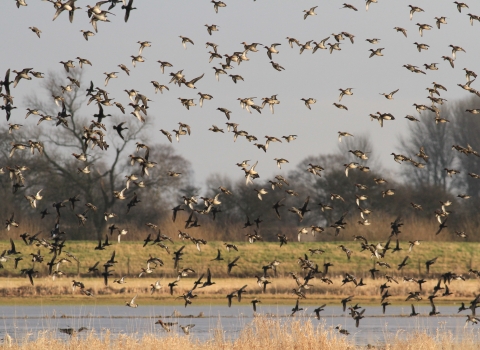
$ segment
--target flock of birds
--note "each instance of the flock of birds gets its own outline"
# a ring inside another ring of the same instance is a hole
[[[91,82],[86,89],[87,105],[94,102],[99,108],[90,124],[84,126],[82,136],[84,145],[82,154],[72,153],[79,163],[78,176],[87,176],[91,171],[87,153],[88,148],[106,151],[109,146],[106,140],[107,127],[102,122],[112,114],[105,114],[104,107],[116,107],[125,116],[126,108],[119,102],[114,100],[105,89],[112,79],[117,79],[120,71],[104,72],[105,79],[103,88]],[[48,238],[40,238],[40,232],[33,235],[25,233],[20,236],[25,244],[39,246],[38,253],[31,253],[32,267],[21,269],[22,275],[28,276],[32,286],[37,273],[34,267],[44,261],[40,248],[49,250],[53,256],[47,264],[52,279],[65,276],[60,267],[77,259],[74,254],[65,251],[65,233],[60,228],[61,211],[69,204],[73,210],[80,199],[79,195],[53,203],[57,220]],[[228,75],[235,84],[245,81],[241,75],[226,72],[250,60],[248,55],[257,53],[260,46],[267,55],[273,68],[281,73],[285,68],[273,60],[273,55],[278,55],[280,43],[265,45],[244,42],[238,52],[220,54],[216,43],[207,42],[211,62],[216,59],[225,61],[212,68],[218,82],[221,75]],[[221,196],[232,196],[232,192],[219,184],[219,193],[212,198],[202,197],[204,205],[198,204],[198,196],[183,196],[183,202],[172,209],[174,223],[180,210],[188,212],[185,228],[199,227],[199,216],[214,216],[221,211]],[[130,154],[131,166],[139,165],[141,175],[130,174],[123,189],[111,194],[119,200],[129,199],[126,210],[127,214],[141,202],[136,192],[129,197],[130,183],[141,189],[146,185],[139,178],[148,176],[157,163],[149,158],[150,149],[147,144],[136,142],[136,154],[142,152],[144,156]],[[362,236],[354,235],[354,240],[361,242],[361,251],[367,251],[376,262],[370,272],[373,280],[380,271],[375,268],[390,269],[391,265],[386,261],[387,253],[401,251],[398,238],[403,222],[399,216],[391,225],[391,236],[386,244],[371,244]],[[294,271],[290,274],[297,286],[291,292],[298,298],[291,315],[302,310],[298,302],[306,297],[306,293],[312,286],[309,282],[316,278],[327,284],[333,283],[328,276],[328,268],[333,265],[327,262],[322,269],[306,254],[297,260],[304,274],[303,281]],[[87,14],[94,31],[81,30],[83,38],[87,41],[98,33],[98,22],[110,22],[108,17],[120,2],[126,23],[134,9],[132,0],[108,0],[87,6]],[[31,68],[25,68],[18,71],[8,69],[0,86],[0,92],[4,102],[0,108],[6,112],[7,122],[16,113],[11,87],[16,88],[20,82],[44,78],[44,74]],[[37,123],[50,122],[61,128],[68,128],[70,115],[66,107],[64,95],[83,88],[78,80],[69,75],[69,83],[59,87],[63,93],[51,98],[61,109],[56,116],[52,116],[39,109],[28,108],[25,118],[36,116],[40,118]],[[287,37],[290,48],[299,47],[301,54],[308,50],[314,53],[319,50],[340,51],[346,37],[354,45],[355,35],[342,31],[317,42],[312,40],[302,43],[295,38]],[[428,89],[430,104],[413,104],[418,113],[431,111],[436,124],[450,122],[442,116],[439,106],[447,100],[440,97],[441,90],[448,91],[443,85],[435,82]],[[257,137],[239,128],[239,124],[230,121],[232,112],[226,108],[218,107],[227,119],[227,132],[232,132],[234,141],[243,136],[266,153],[271,143],[282,142],[279,137],[265,135],[265,143],[256,143]],[[432,310],[430,316],[440,314],[433,299],[451,295],[450,281],[466,279],[460,274],[444,272],[428,297]],[[133,89],[127,90],[130,113],[140,124],[145,122],[150,98]],[[268,104],[271,114],[280,102],[277,95],[262,98],[262,104],[256,104],[255,97],[238,98],[242,109],[261,113]],[[194,283],[193,287],[178,297],[184,299],[186,308],[196,296],[195,289],[215,285],[209,267]],[[170,73],[170,84],[196,90],[206,73],[194,78],[186,77],[181,69]],[[67,13],[71,23],[76,11],[80,10],[75,1],[45,0],[54,5],[53,21]],[[14,165],[0,169],[1,174],[8,170],[14,193],[25,187],[24,172],[29,170],[26,166]],[[359,191],[356,197],[356,205],[360,212],[360,225],[371,225],[367,217],[372,212],[360,202],[368,201],[367,184],[354,184]],[[190,268],[178,268],[186,245],[173,252],[174,267],[179,277],[168,285],[171,295],[181,278],[197,272]],[[42,155],[46,146],[40,141],[13,142],[9,157],[26,150]],[[172,238],[162,233],[156,224],[147,223],[157,234],[149,234],[143,244],[157,245],[170,254],[166,241],[173,242]],[[392,153],[395,161],[399,163],[409,162],[420,169],[428,166],[428,156],[423,146],[417,155],[418,161],[410,156]],[[99,271],[100,260],[87,271],[102,276],[107,286],[116,262],[114,251],[110,259],[103,264],[103,272]],[[11,238],[9,249],[4,250],[0,257],[0,265],[13,260],[15,269],[23,258]],[[275,273],[281,262],[276,260],[262,267],[264,273],[256,277],[258,285],[265,291],[270,282],[269,269]],[[247,186],[260,176],[256,170],[257,162],[251,165],[245,160],[236,165],[244,172]],[[173,136],[167,129],[160,130],[170,142],[191,134],[191,126],[180,122]],[[439,224],[438,235],[446,226],[452,202],[447,201],[435,213]],[[399,283],[394,277],[384,274],[386,282],[381,285],[381,304],[385,313],[390,295],[388,289],[392,283]],[[475,312],[480,300],[479,294],[466,307],[464,302],[458,311],[470,311],[466,323],[480,321]],[[471,87],[477,76],[474,71],[464,68],[467,84],[456,84],[474,95],[480,96],[480,92]],[[163,259],[150,256],[138,277],[153,273],[156,267],[164,265]],[[409,293],[406,300],[421,301],[423,279],[404,277],[403,281],[418,285],[419,291]],[[139,53],[130,56],[133,67],[144,62],[143,51],[153,45],[150,41],[139,41]],[[291,206],[288,210],[302,221],[310,211],[308,196],[301,207]],[[95,213],[98,209],[93,203],[86,203],[86,210],[75,213],[80,227],[86,223],[88,212]],[[367,309],[357,305],[348,308],[357,328]],[[183,241],[191,241],[199,251],[206,241],[179,230],[179,238]],[[451,55],[441,57],[455,69],[456,54],[467,51],[460,46],[450,45]],[[330,225],[336,236],[347,227],[346,212]],[[344,97],[353,96],[353,88],[341,88],[338,102],[332,103],[335,107],[348,111],[348,107],[340,103]],[[396,119],[390,112],[378,112],[370,115],[371,119],[382,123]],[[34,194],[23,194],[32,208],[36,208],[43,197],[41,190]],[[248,285],[227,294],[228,307],[235,298],[240,303]],[[369,167],[356,162],[345,163],[345,175],[355,169],[369,173]],[[270,181],[273,191],[289,185],[288,180],[280,175]],[[325,228],[313,225],[299,229],[298,238],[310,231],[313,235],[324,232]],[[346,272],[341,285],[352,283],[358,288],[367,284]],[[281,210],[286,200],[285,196],[271,206],[276,216],[281,219]],[[82,282],[73,280],[73,289],[79,288],[81,293],[87,296],[94,296]],[[117,231],[118,241],[129,232],[112,224],[108,228],[111,235]],[[5,220],[5,228],[9,230],[20,226],[13,214]],[[217,14],[228,10],[225,2],[212,0],[214,10]],[[320,164],[310,164],[307,170],[316,178],[324,169]],[[195,98],[177,98],[187,110],[196,106]],[[119,137],[124,140],[125,120],[112,127]],[[365,150],[350,150],[360,161],[367,161],[369,152]],[[151,80],[155,93],[169,91],[169,86]],[[67,73],[77,67],[72,59],[60,62]],[[456,150],[467,155],[478,153],[470,146],[456,146]],[[210,94],[199,92],[199,107],[214,98]],[[409,5],[410,19],[425,11],[420,7]],[[100,239],[96,250],[106,250],[110,245],[108,233],[104,242]],[[434,26],[417,22],[420,37]],[[263,239],[255,230],[246,235],[250,243]],[[370,49],[369,58],[382,57],[384,48]],[[303,11],[305,21],[316,15],[316,6]],[[438,30],[447,24],[447,17],[434,17]],[[414,73],[427,74],[421,68],[406,63],[405,68]],[[315,103],[316,99],[310,97],[301,99],[310,111]],[[194,40],[180,35],[179,45],[194,45]],[[170,63],[159,60],[162,74],[174,66]],[[269,192],[264,188],[254,188],[260,201]],[[252,223],[248,217],[244,227],[258,227],[262,221],[258,218]],[[209,36],[220,30],[218,25],[206,24]],[[150,285],[152,294],[163,288],[159,280]],[[226,265],[228,275],[236,265],[240,255]],[[86,329],[66,328],[59,331],[71,335]],[[9,123],[9,134],[17,132],[23,125]],[[344,245],[339,245],[349,261],[353,251]],[[353,294],[341,301],[344,311],[354,298]],[[459,13],[469,8],[467,4],[454,1]],[[428,50],[429,44],[414,42],[418,51]],[[331,193],[330,201],[346,201],[340,194]],[[88,59],[77,57],[79,67],[92,64]],[[391,101],[399,90],[380,94]],[[238,247],[233,243],[224,243],[226,250],[238,251]],[[282,158],[274,158],[278,169],[289,160]],[[278,234],[280,247],[288,243],[287,236]],[[298,135],[284,135],[283,139],[288,143],[295,141]],[[350,132],[338,132],[338,142],[344,137],[354,137]],[[424,70],[438,70],[437,63],[427,63]],[[116,213],[104,212],[105,220],[115,220]],[[42,31],[32,25],[29,29],[41,39]],[[382,193],[384,197],[394,195],[396,190],[387,188]],[[158,323],[168,332],[176,323]],[[313,310],[318,320],[326,304]],[[213,125],[209,130],[216,133],[224,133],[223,128]],[[480,17],[469,13],[470,24],[480,21]],[[354,5],[344,3],[342,9],[359,11]],[[118,64],[124,74],[130,75],[130,69],[124,64]],[[366,38],[371,45],[378,45],[381,38]],[[125,306],[137,308],[136,295]],[[293,189],[287,189],[285,194],[292,197],[299,196]],[[260,301],[256,298],[251,301],[255,314]],[[332,210],[332,204],[321,204],[321,211]],[[422,241],[409,241],[409,252]],[[308,249],[311,255],[325,253],[320,249]],[[166,175],[176,177],[183,175],[171,169]],[[407,37],[407,28],[392,28]],[[366,11],[378,0],[366,0]],[[27,6],[26,0],[16,0],[17,7]],[[388,183],[382,178],[374,178],[375,183],[380,185]],[[212,261],[223,261],[222,254],[220,250]],[[453,176],[460,171],[446,168],[448,175]],[[426,261],[427,272],[437,258]],[[193,325],[180,326],[187,335]],[[398,266],[399,272],[407,263],[409,255]],[[412,203],[413,210],[422,210],[421,204]],[[468,109],[471,114],[480,114],[480,109]],[[42,219],[51,213],[46,209],[41,212]],[[119,284],[125,283],[125,277],[112,281]],[[349,335],[348,331],[338,326],[339,333]],[[420,121],[409,114],[406,119],[415,122]],[[396,238],[396,247],[390,247],[391,238]],[[480,277],[480,271],[470,270],[475,276]],[[411,316],[418,315],[413,304]],[[465,232],[457,232],[458,236],[465,238]],[[478,174],[470,173],[472,178],[480,178]],[[468,194],[462,194],[459,198],[468,199]],[[16,75],[12,82],[10,76],[13,71]]]

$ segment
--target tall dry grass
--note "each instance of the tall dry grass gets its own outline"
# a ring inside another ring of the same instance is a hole
[[[252,323],[246,326],[236,339],[232,339],[221,328],[213,330],[207,340],[201,341],[194,337],[160,331],[159,333],[145,334],[141,336],[132,336],[124,334],[112,336],[108,330],[99,334],[93,331],[66,339],[58,333],[49,331],[40,332],[37,339],[12,339],[10,335],[6,335],[2,344],[4,349],[21,350],[89,350],[93,349],[100,350],[114,349],[131,350],[159,350],[163,349],[206,350],[214,349],[231,350],[263,350],[267,349],[286,350],[315,349],[339,350],[372,348],[390,350],[443,350],[456,349],[469,350],[478,349],[478,336],[473,336],[464,335],[460,341],[452,333],[439,331],[433,335],[421,330],[416,331],[409,334],[398,334],[382,344],[373,344],[369,346],[356,346],[350,338],[341,334],[331,328],[327,328],[322,324],[315,326],[308,320],[298,320],[287,322],[266,318],[256,318]]]
[[[334,236],[334,229],[329,227],[330,223],[323,219],[318,208],[314,209],[319,211],[314,213],[318,219],[307,223],[299,223],[295,220],[269,222],[261,224],[257,230],[261,236],[270,241],[277,241],[276,234],[285,234],[291,242],[295,242],[298,229],[313,224],[326,227],[326,231],[313,237],[310,235],[304,236],[302,240],[306,242],[331,242],[348,240],[354,235],[363,235],[370,241],[386,241],[391,233],[390,224],[395,220],[395,216],[381,212],[373,212],[368,218],[371,223],[368,227],[357,223],[360,218],[355,211],[346,218],[347,226],[346,230],[341,230],[338,236]],[[404,225],[401,230],[400,239],[405,241],[417,239],[430,242],[465,242],[463,241],[478,242],[480,237],[477,233],[477,224],[474,218],[450,225],[438,235],[435,234],[439,224],[433,215],[427,218],[414,215],[406,215],[403,220]],[[213,221],[209,218],[201,218],[199,228],[185,229],[184,224],[189,212],[179,212],[176,222],[172,222],[170,216],[162,217],[155,222],[164,234],[176,239],[179,230],[189,233],[192,237],[205,239],[209,241],[217,240],[240,241],[247,241],[245,234],[252,233],[252,229],[243,229],[244,221],[239,222],[234,219],[226,219],[221,222]],[[0,239],[5,240],[12,239],[19,240],[19,235],[24,232],[34,233],[42,230],[46,234],[53,227],[54,215],[39,223],[38,218],[20,214],[16,212],[16,218],[20,223],[20,228],[13,228],[9,231],[5,230],[0,232]],[[153,237],[157,233],[143,224],[131,220],[117,225],[130,231],[122,240],[129,241],[141,241],[150,233]],[[66,238],[68,242],[86,238],[91,239],[95,236],[90,233],[85,234],[85,228],[77,226],[76,222],[68,224],[62,224],[62,231],[67,232]],[[455,230],[464,231],[470,236],[466,239],[459,238],[455,234]],[[102,237],[109,232],[105,226],[105,231],[100,233]],[[108,224],[114,222],[109,220]]]

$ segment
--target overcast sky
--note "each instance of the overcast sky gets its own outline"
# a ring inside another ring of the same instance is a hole
[[[130,77],[120,70],[119,79],[112,79],[106,89],[115,100],[127,106],[129,101],[124,89],[135,89],[152,100],[147,119],[153,124],[149,142],[169,142],[158,130],[162,128],[172,131],[181,121],[192,126],[192,134],[173,144],[174,148],[193,164],[196,185],[202,185],[209,174],[218,173],[239,179],[243,174],[235,164],[245,159],[259,162],[257,169],[263,179],[291,170],[306,156],[338,151],[337,131],[347,131],[355,135],[369,134],[375,147],[369,151],[380,159],[383,167],[393,172],[399,169],[389,153],[398,152],[398,137],[406,133],[409,121],[403,118],[408,114],[417,115],[413,103],[429,104],[426,88],[434,81],[443,84],[449,90],[440,96],[451,102],[471,95],[456,85],[466,81],[463,67],[480,73],[480,21],[470,25],[468,13],[480,14],[480,2],[468,1],[470,8],[459,13],[452,1],[437,0],[397,1],[379,0],[366,11],[365,1],[355,0],[349,2],[359,10],[341,9],[343,1],[318,1],[226,0],[227,7],[219,9],[218,15],[209,0],[178,1],[136,0],[128,23],[124,22],[120,3],[108,16],[110,23],[98,22],[98,34],[86,41],[79,30],[93,30],[86,13],[86,5],[94,5],[94,1],[78,0],[74,21],[70,24],[66,11],[53,21],[55,10],[51,3],[38,0],[26,0],[29,6],[17,8],[14,0],[1,0],[0,15],[4,24],[0,52],[0,75],[9,68],[19,70],[29,67],[46,74],[64,69],[59,61],[73,60],[78,56],[89,59],[94,65],[83,70],[84,87],[90,80],[103,89],[105,72],[119,71],[118,64],[122,63],[131,69]],[[249,60],[227,72],[240,75],[245,79],[234,84],[230,77],[223,75],[216,81],[213,66],[219,67],[219,59],[208,62],[210,48],[204,47],[207,41],[217,43],[220,55],[244,50],[241,42],[265,44],[281,43],[273,60],[284,67],[286,71],[278,72],[272,68],[264,48],[259,45],[259,52],[248,52]],[[232,121],[264,143],[264,136],[299,135],[296,141],[271,144],[266,154],[242,137],[233,143],[233,134],[226,132],[226,116],[217,110],[218,106],[232,110]],[[314,55],[310,49],[299,55],[299,47],[290,48],[285,37],[293,37],[304,43],[309,40],[320,41],[342,31],[355,35],[354,45],[347,39],[341,42],[341,51],[318,50]],[[18,109],[13,111],[12,123],[36,124],[37,119],[31,118],[25,121],[25,97],[38,91],[42,81],[22,81],[12,92]],[[241,108],[236,98],[255,97],[260,106],[261,98],[277,94],[280,101],[272,115],[266,106],[261,115],[254,111],[250,114]],[[204,73],[205,77],[196,83],[196,90],[169,84],[169,73],[184,69],[187,81]],[[198,98],[197,92],[212,94],[214,99],[188,110],[180,104],[178,98]],[[119,114],[117,107],[110,107],[104,112],[114,114],[114,118],[106,121],[109,139],[117,136],[110,126],[133,117]],[[424,70],[422,64],[438,62],[439,71],[426,71],[427,75],[410,73],[401,65],[412,64]],[[152,41],[152,47],[144,49],[143,55],[146,61],[133,68],[130,56],[138,54],[138,41]],[[392,113],[397,120],[385,122],[383,129],[376,121],[370,121],[369,114],[378,111]],[[467,51],[458,53],[454,70],[441,56],[451,56],[450,44],[462,46]],[[354,96],[345,96],[341,103],[348,107],[348,111],[337,109],[332,103],[338,102],[339,88],[353,87]],[[155,94],[151,79],[169,86],[170,90]],[[409,3],[423,8],[424,12],[414,14],[413,20],[409,20]],[[97,112],[97,106],[83,106],[80,113],[89,117]],[[430,24],[433,28],[420,37],[416,23]],[[309,111],[300,99],[312,97],[318,101]],[[157,60],[168,61],[174,65],[161,74]],[[302,11],[318,5],[315,15],[304,20]],[[434,17],[446,16],[448,23],[437,30]],[[400,89],[391,102],[378,94]],[[209,36],[204,24],[217,24],[220,30]],[[382,57],[369,57],[371,48],[384,48]],[[421,122],[433,123],[434,114],[429,112],[420,116]],[[274,158],[286,158],[290,163],[278,170]],[[195,44],[183,48],[179,35],[189,37]],[[414,41],[430,45],[429,51],[418,52]],[[208,131],[212,124],[225,129],[225,135]],[[40,40],[29,28],[36,25],[42,32]],[[406,28],[408,38],[394,30],[395,26]],[[381,38],[379,45],[368,44],[367,38]],[[62,131],[51,125],[49,130]]]

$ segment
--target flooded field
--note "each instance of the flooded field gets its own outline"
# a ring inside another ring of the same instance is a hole
[[[190,337],[203,341],[210,339],[220,330],[226,340],[235,340],[246,327],[251,324],[254,318],[253,309],[249,306],[232,306],[231,308],[221,305],[190,306],[186,309],[170,306],[142,305],[135,309],[121,306],[80,306],[76,305],[66,306],[5,306],[1,308],[0,339],[8,334],[15,340],[27,339],[32,340],[44,331],[53,331],[61,338],[69,339],[68,335],[60,333],[57,329],[71,327],[77,329],[84,326],[101,337],[108,330],[111,336],[125,335],[139,337],[149,334],[154,334],[160,337],[168,334],[155,322],[160,318],[166,322],[178,322],[171,330],[183,336],[180,325],[194,324]],[[427,305],[417,305],[416,310],[420,315],[416,317],[408,317],[411,311],[410,305],[387,307],[387,314],[383,316],[381,307],[368,306],[359,327],[355,328],[355,321],[337,305],[325,307],[320,320],[315,320],[312,306],[303,306],[304,310],[291,317],[291,307],[283,305],[259,305],[257,317],[262,317],[276,319],[286,323],[295,320],[309,320],[315,325],[323,324],[326,329],[340,325],[351,333],[347,337],[358,346],[370,344],[385,344],[397,337],[401,338],[416,331],[424,331],[434,336],[437,332],[451,333],[454,338],[460,341],[465,337],[479,337],[478,326],[465,326],[466,314],[457,314],[458,306],[438,306],[440,314],[433,317],[427,316],[431,308]],[[86,336],[86,332],[82,332],[79,337]]]

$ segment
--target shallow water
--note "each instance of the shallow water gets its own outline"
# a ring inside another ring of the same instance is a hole
[[[112,335],[124,334],[140,337],[144,334],[155,333],[161,335],[166,334],[159,325],[154,324],[159,317],[169,322],[177,322],[181,325],[195,324],[190,336],[203,340],[211,338],[215,329],[221,328],[228,339],[236,338],[245,326],[253,321],[253,311],[251,306],[233,304],[231,308],[220,305],[189,306],[184,308],[162,305],[141,305],[135,309],[122,306],[65,305],[59,306],[1,306],[0,311],[0,339],[7,333],[19,342],[27,336],[32,340],[42,331],[71,327],[75,328],[86,327],[100,335],[108,329]],[[303,311],[298,312],[294,318],[289,317],[293,306],[277,305],[259,305],[257,313],[281,319],[285,323],[294,319],[309,318],[314,325],[323,322],[328,327],[340,325],[351,333],[348,337],[358,345],[375,344],[384,344],[396,336],[402,337],[415,330],[424,330],[433,335],[439,330],[443,332],[450,332],[459,340],[465,337],[475,337],[480,340],[479,326],[465,326],[467,311],[457,315],[458,306],[439,306],[440,315],[429,317],[428,313],[431,309],[428,304],[416,306],[416,310],[421,315],[413,318],[407,317],[411,311],[410,306],[388,306],[386,315],[382,315],[382,308],[377,306],[368,306],[359,328],[355,328],[355,321],[337,305],[327,305],[321,315],[321,322],[312,317],[315,307],[305,306]],[[68,339],[69,336],[58,332],[58,337]],[[181,317],[172,316],[175,310],[181,313]],[[173,332],[183,333],[179,327],[174,327]],[[204,317],[196,318],[201,311]],[[186,317],[190,315],[194,318]]]

